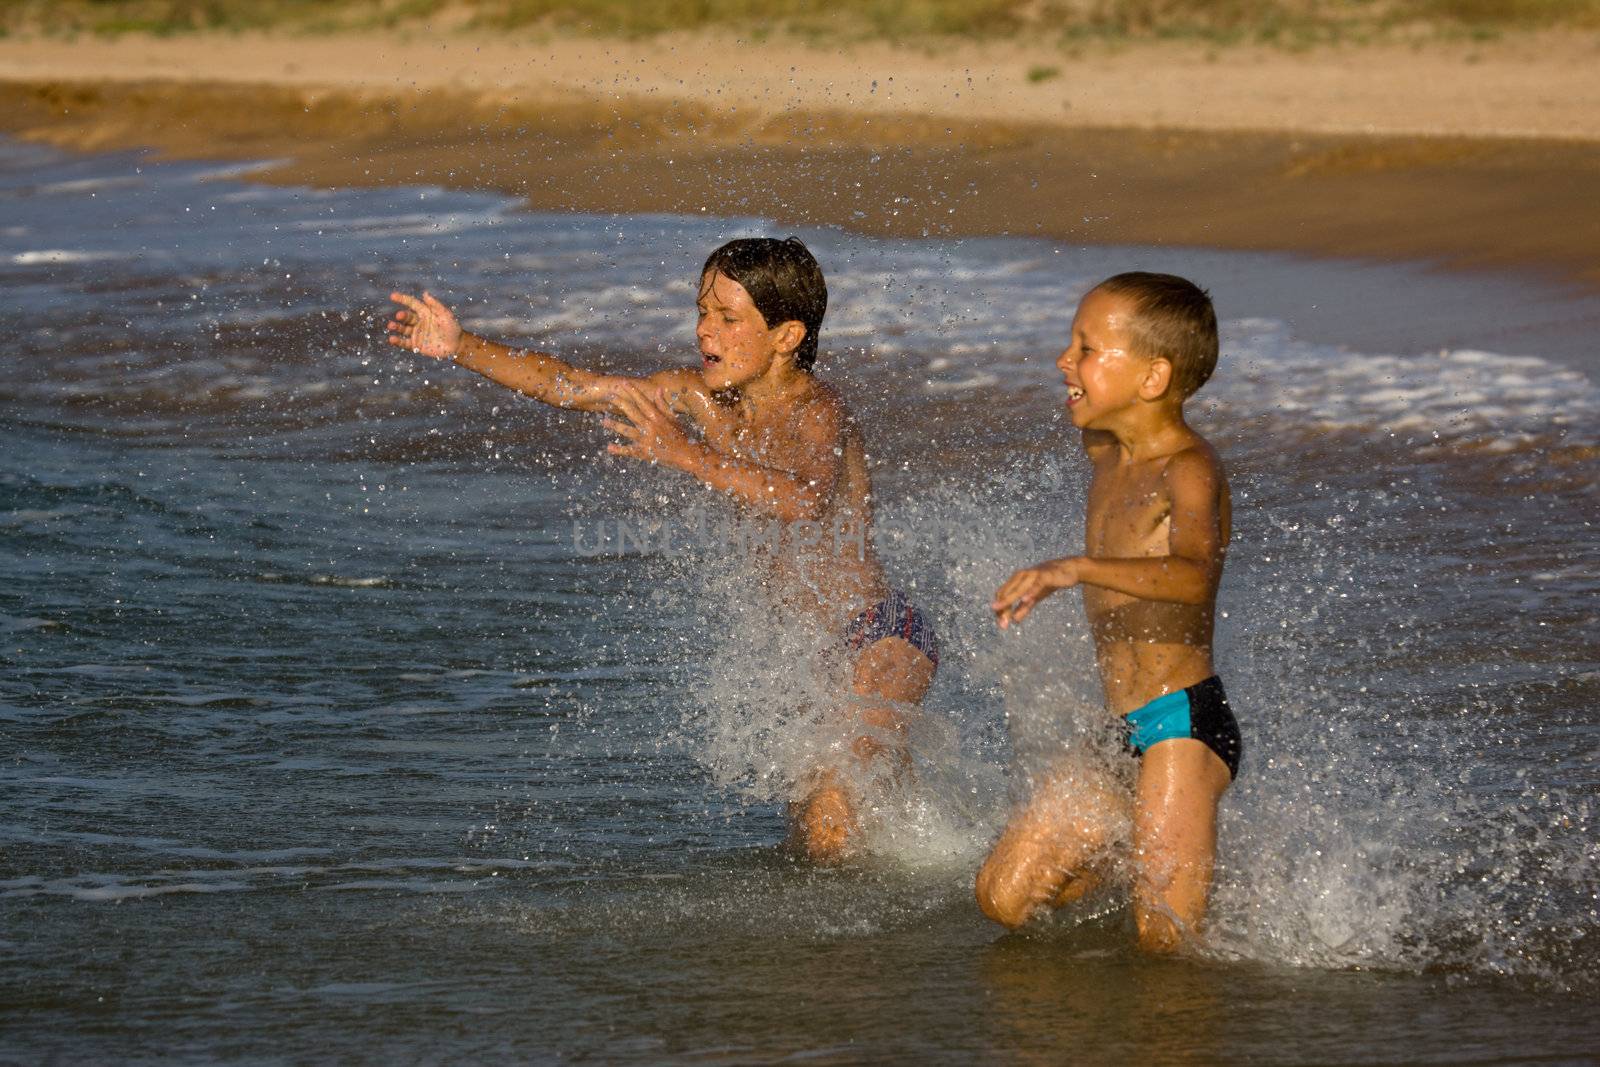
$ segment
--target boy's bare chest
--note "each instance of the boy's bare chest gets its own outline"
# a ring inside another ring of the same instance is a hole
[[[700,421],[706,445],[726,455],[758,461],[774,462],[795,448],[793,434],[786,432],[784,427],[760,421],[741,419],[736,412],[714,409],[704,414]]]
[[[1166,551],[1170,508],[1162,476],[1163,464],[1142,464],[1128,468],[1110,466],[1098,470],[1091,484],[1086,512],[1085,545],[1089,555],[1115,557],[1136,557]]]

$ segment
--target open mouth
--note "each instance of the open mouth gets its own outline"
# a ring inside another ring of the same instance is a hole
[[[1067,392],[1068,403],[1074,403],[1083,398],[1084,394],[1084,390],[1080,387],[1068,385]]]
[[[721,362],[721,357],[705,352],[701,352],[702,358],[704,364],[708,366]]]

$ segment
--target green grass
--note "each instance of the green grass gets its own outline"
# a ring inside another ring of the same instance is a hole
[[[295,26],[327,8],[352,9],[359,5],[345,0],[153,0],[0,0],[0,24],[12,31],[40,31],[48,33],[88,33],[112,35],[135,33],[162,35],[213,30],[245,30]]]
[[[422,27],[431,17],[448,14],[452,25],[499,32],[564,31],[606,36],[641,37],[676,31],[712,28],[759,38],[783,32],[818,41],[981,39],[1012,38],[1073,44],[1096,40],[1197,39],[1223,44],[1255,41],[1297,47],[1329,42],[1442,35],[1475,38],[1536,29],[1600,30],[1600,0],[0,0],[0,32],[153,34],[274,29],[303,34],[384,27]]]

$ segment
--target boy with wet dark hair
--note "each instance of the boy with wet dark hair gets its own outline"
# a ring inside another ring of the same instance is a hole
[[[740,285],[767,322],[799,321],[806,331],[794,353],[794,364],[799,370],[811,372],[817,359],[820,330],[827,306],[827,290],[821,267],[802,242],[792,237],[782,241],[760,238],[740,239],[728,242],[711,253],[702,269],[702,276],[713,272]]]
[[[1131,831],[1135,915],[1141,947],[1170,952],[1198,933],[1206,908],[1214,863],[1217,803],[1239,769],[1240,733],[1211,661],[1215,601],[1231,525],[1229,492],[1216,451],[1185,423],[1183,404],[1213,373],[1218,351],[1216,319],[1209,297],[1193,283],[1171,275],[1135,272],[1109,278],[1085,295],[1075,315],[1070,343],[1057,362],[1067,387],[1067,407],[1094,468],[1087,501],[1085,555],[1047,561],[1017,572],[1000,587],[991,605],[1002,629],[1025,619],[1039,602],[1057,590],[1081,585],[1109,711],[1121,717],[1128,749],[1140,758],[1134,784],[1077,753],[1065,753],[1015,812],[976,878],[977,899],[987,916],[1015,929],[1040,911],[1076,900],[1093,887],[1106,862]]]
[[[643,379],[599,374],[576,368],[549,354],[513,348],[464,332],[448,308],[431,295],[390,294],[399,306],[388,325],[389,343],[424,355],[455,362],[549,405],[606,414],[605,425],[622,439],[608,447],[611,453],[675,468],[730,496],[748,513],[787,524],[782,545],[759,556],[761,586],[782,612],[801,612],[839,637],[839,650],[847,657],[850,694],[839,709],[857,767],[818,765],[804,775],[790,808],[793,841],[807,856],[827,863],[845,856],[859,836],[862,768],[888,767],[892,776],[907,762],[905,707],[919,703],[935,675],[938,641],[926,617],[903,593],[888,586],[870,540],[871,486],[861,434],[840,396],[812,374],[827,297],[822,271],[802,241],[753,238],[730,242],[710,254],[699,279],[697,333],[701,367],[666,369]],[[700,438],[688,435],[681,418],[698,426]]]

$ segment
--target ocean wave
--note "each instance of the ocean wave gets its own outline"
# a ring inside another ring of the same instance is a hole
[[[0,616],[0,633],[17,633],[40,630],[64,629],[62,621],[36,617],[24,617]]]
[[[187,175],[189,180],[197,183],[201,182],[222,181],[243,178],[289,163],[288,158],[270,158],[240,163],[203,167]]]
[[[76,512],[72,510],[54,509],[20,509],[13,511],[0,513],[0,527],[12,527],[56,522],[75,516]]]
[[[34,195],[71,195],[85,193],[93,194],[104,191],[125,189],[145,185],[145,179],[138,176],[113,176],[109,177],[67,180],[35,186],[31,191]]]
[[[54,266],[72,264],[103,262],[130,259],[129,254],[105,250],[40,249],[15,253],[10,256],[10,263],[20,266],[35,266],[39,265]]]
[[[497,225],[504,219],[505,209],[497,208],[480,211],[447,211],[349,217],[330,216],[296,221],[291,225],[296,231],[316,233],[334,232],[372,237],[429,236],[458,233]]]
[[[981,372],[957,379],[927,379],[924,384],[924,391],[933,394],[970,391],[995,386],[1002,380],[998,375],[988,372]]]
[[[352,589],[393,588],[395,584],[394,579],[386,576],[348,576],[320,573],[301,574],[297,575],[281,572],[262,572],[252,576],[255,581],[270,584],[300,584],[312,586],[324,586]]]
[[[1581,371],[1535,356],[1506,354],[1470,349],[1447,349],[1420,355],[1370,354],[1296,341],[1281,323],[1256,320],[1231,324],[1215,383],[1205,391],[1233,411],[1252,411],[1329,430],[1362,429],[1454,439],[1484,437],[1512,442],[1559,435],[1567,445],[1580,446],[1600,442],[1600,389]]]
[[[347,892],[369,890],[398,890],[421,894],[456,894],[484,889],[483,881],[522,870],[538,871],[565,864],[511,858],[489,861],[456,857],[418,857],[368,863],[240,865],[211,868],[165,869],[142,872],[84,872],[62,877],[35,875],[0,880],[0,898],[61,897],[91,903],[108,903],[168,895],[273,892],[288,888]]]

